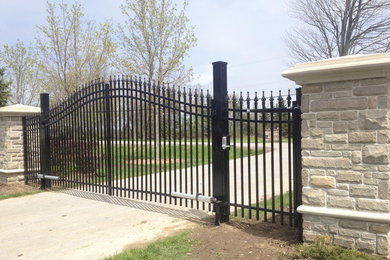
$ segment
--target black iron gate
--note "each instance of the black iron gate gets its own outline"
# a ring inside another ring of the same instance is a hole
[[[106,81],[102,79],[91,82],[59,104],[49,108],[49,94],[41,94],[41,114],[24,118],[25,175],[26,183],[46,187],[63,187],[110,195],[192,207],[204,210],[211,210],[211,205],[201,201],[178,197],[172,194],[194,194],[212,198],[217,223],[229,220],[229,215],[268,220],[284,222],[287,216],[288,224],[299,226],[300,220],[295,208],[301,204],[300,147],[300,89],[296,90],[295,101],[289,91],[284,97],[281,92],[266,98],[265,92],[253,96],[233,93],[229,96],[227,89],[226,63],[217,61],[214,65],[214,86],[213,97],[206,91],[172,87],[165,84],[161,85],[136,77],[114,77]]]

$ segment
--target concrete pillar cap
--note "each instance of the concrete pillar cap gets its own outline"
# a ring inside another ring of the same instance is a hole
[[[282,73],[282,76],[294,81],[299,85],[332,82],[350,80],[358,80],[372,78],[379,78],[384,77],[390,79],[390,53],[378,53],[380,54],[358,55],[352,55],[306,63],[298,64],[287,70]]]
[[[4,106],[6,107],[0,107],[0,117],[17,116],[25,116],[33,114],[40,113],[41,111],[41,109],[39,107],[31,106],[16,104],[17,105]]]

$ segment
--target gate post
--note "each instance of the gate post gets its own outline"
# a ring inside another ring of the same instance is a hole
[[[40,132],[40,158],[41,156],[40,165],[40,171],[43,176],[41,180],[41,189],[50,188],[51,186],[51,180],[45,179],[45,175],[50,175],[50,141],[48,121],[49,115],[49,93],[41,93],[40,96],[41,109]]]
[[[222,149],[222,136],[228,136],[228,123],[227,119],[228,113],[228,105],[225,99],[227,96],[227,63],[220,61],[213,63],[213,97],[212,106],[215,113],[212,119],[212,159],[213,161],[212,166],[213,174],[212,178],[213,184],[213,197],[221,202],[214,204],[214,211],[216,215],[215,223],[217,224],[229,221],[229,151],[226,149]]]
[[[294,184],[294,211],[296,215],[295,218],[295,226],[298,227],[298,237],[299,241],[303,242],[302,214],[297,212],[297,208],[302,204],[302,171],[301,138],[302,140],[301,127],[302,122],[301,113],[302,115],[301,108],[301,97],[302,95],[301,88],[296,88],[296,101],[293,102],[293,150],[294,170],[293,174]]]

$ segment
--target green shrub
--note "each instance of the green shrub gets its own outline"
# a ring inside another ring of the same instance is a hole
[[[377,258],[370,256],[355,249],[347,249],[337,246],[329,245],[327,237],[322,236],[318,238],[313,244],[307,245],[298,245],[294,253],[288,255],[288,258],[297,259],[305,259],[328,260],[371,260]]]

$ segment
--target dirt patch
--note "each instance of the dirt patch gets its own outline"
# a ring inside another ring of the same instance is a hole
[[[193,230],[191,237],[192,240],[200,241],[200,244],[195,246],[191,256],[197,259],[279,259],[283,254],[293,252],[295,246],[298,242],[297,235],[297,229],[287,225],[273,224],[269,222],[263,222],[244,220],[233,220],[229,223],[215,226],[210,222]]]
[[[18,183],[12,184],[4,184],[0,183],[0,195],[10,195],[28,192],[32,192],[37,190],[40,188],[36,187],[33,187],[31,186]]]

